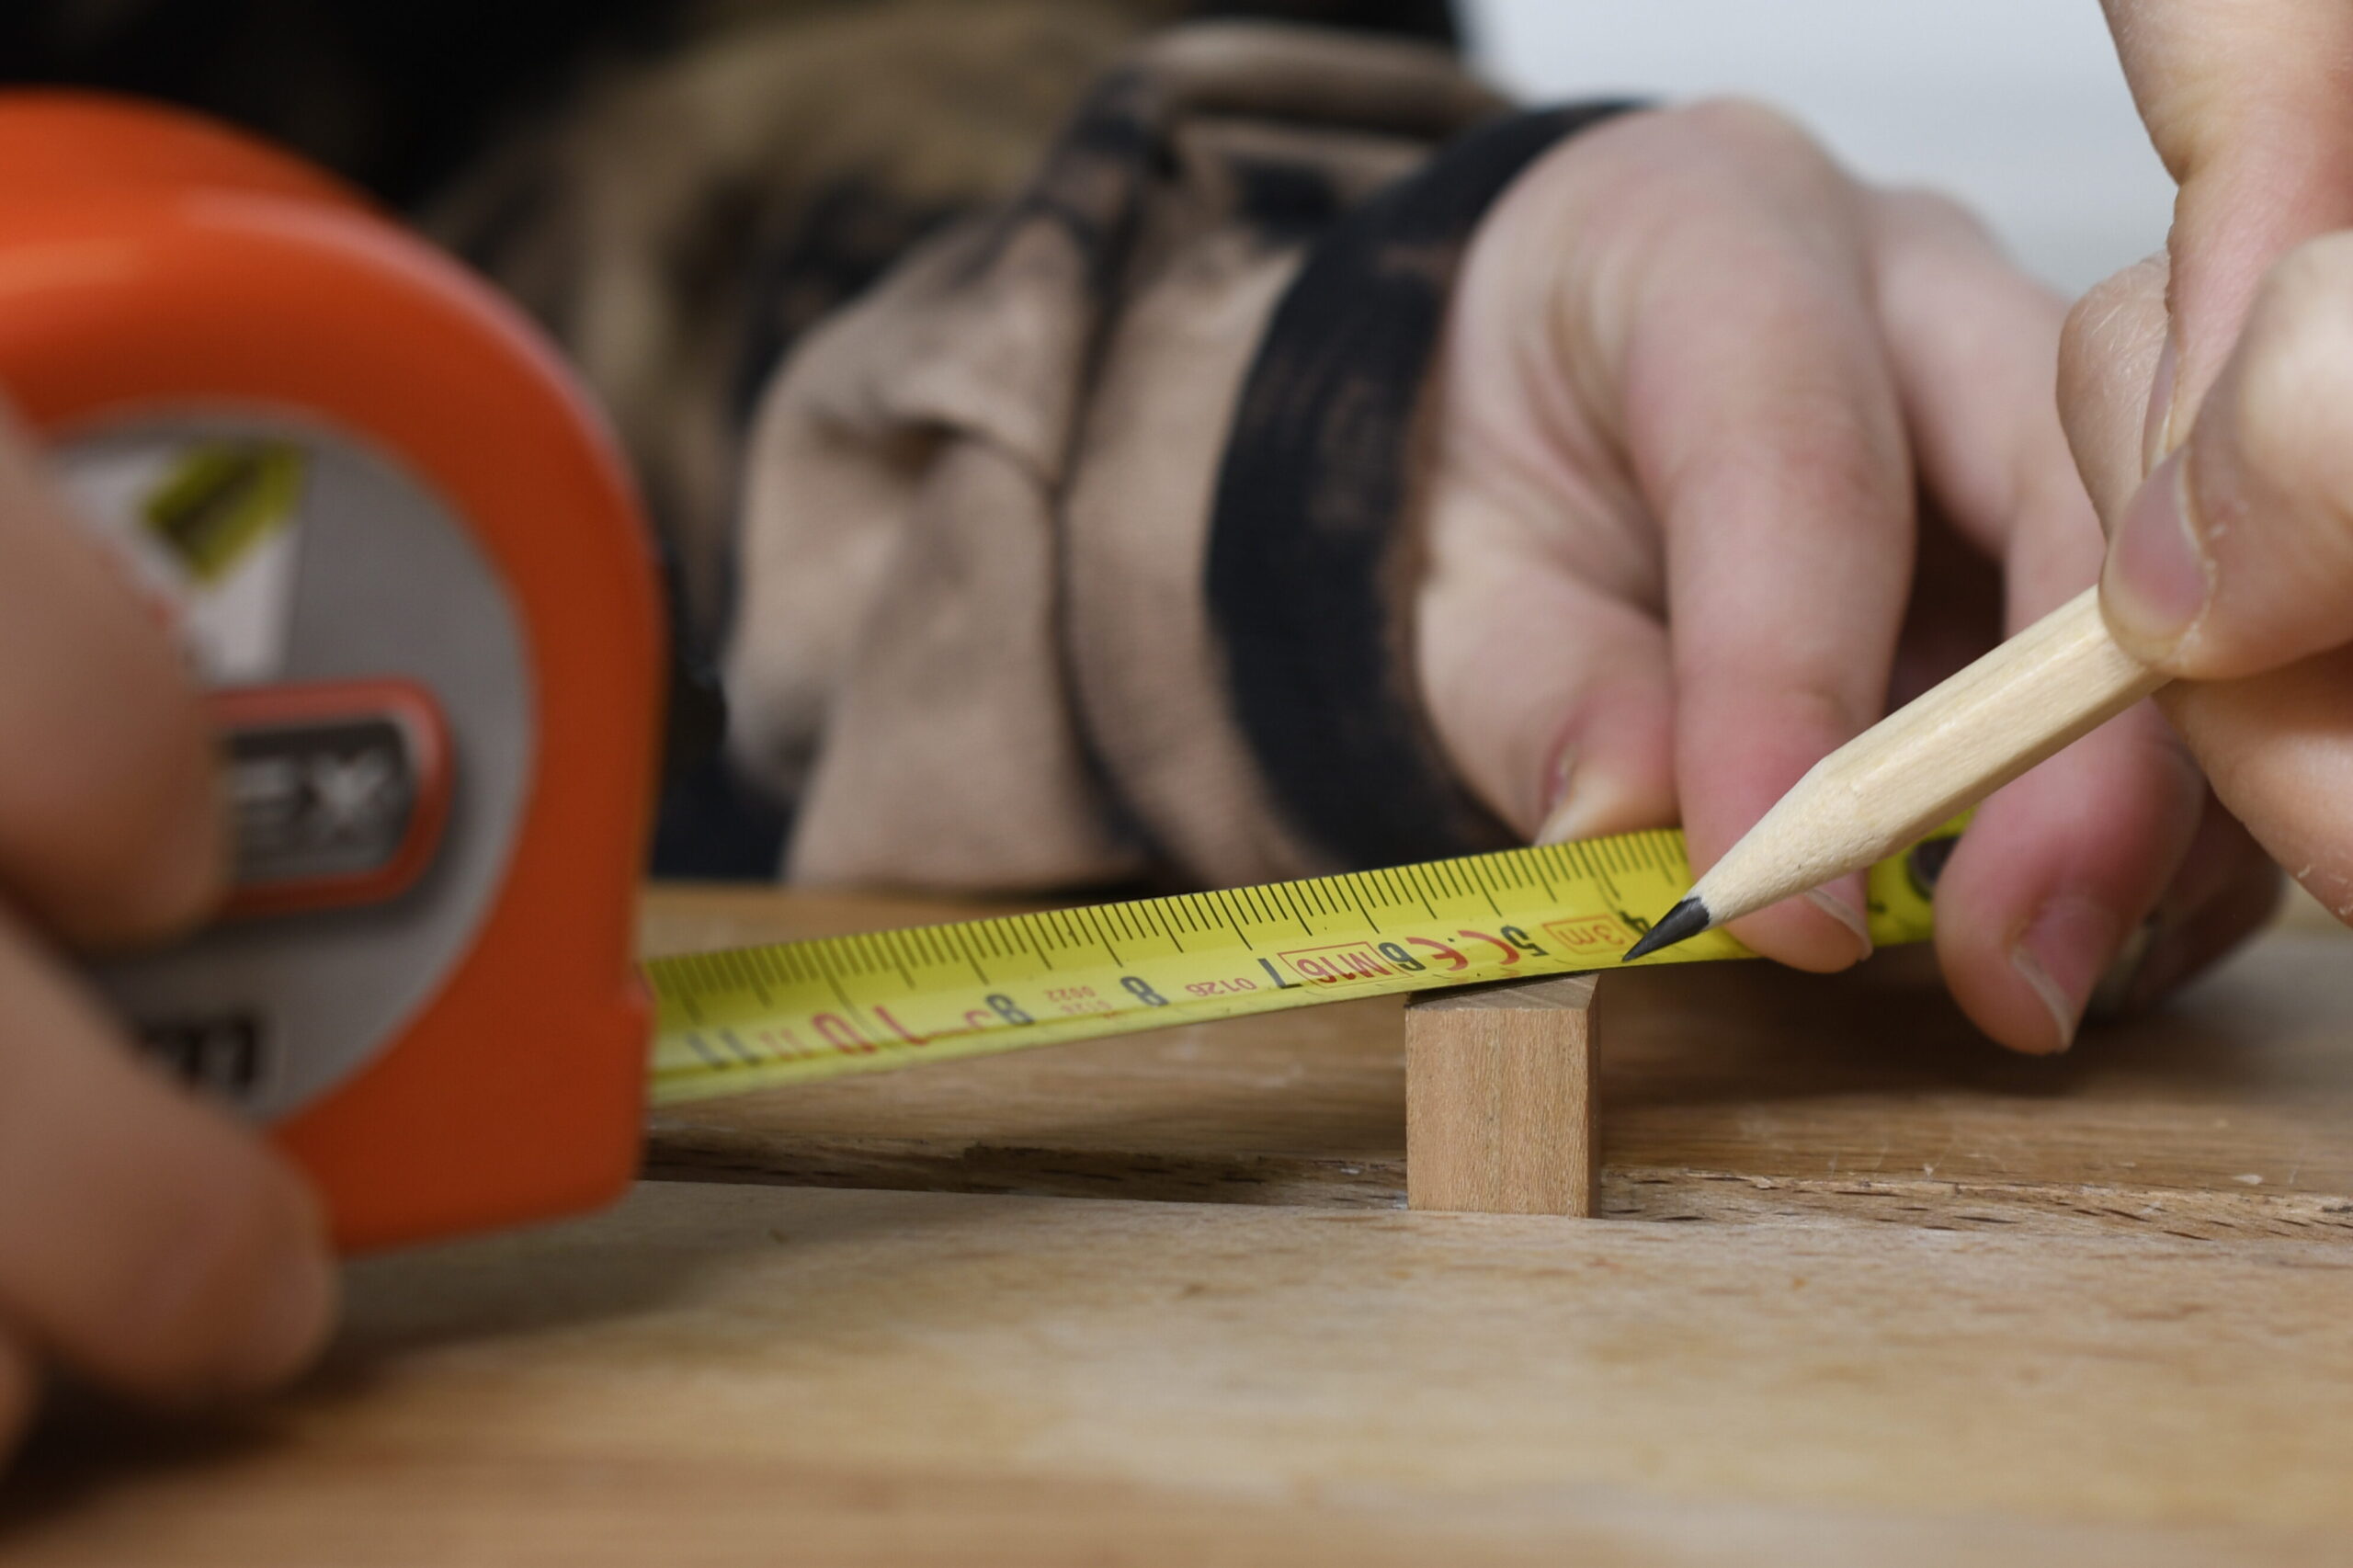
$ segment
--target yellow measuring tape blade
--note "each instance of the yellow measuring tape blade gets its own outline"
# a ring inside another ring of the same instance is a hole
[[[1681,833],[1655,831],[1297,881],[660,959],[645,965],[660,1009],[651,1085],[657,1104],[1358,997],[1610,967],[1693,883]],[[1868,923],[1881,947],[1925,939],[1932,933],[1931,883],[1959,824],[1870,872]],[[1715,930],[1640,961],[1647,965],[1754,956],[1730,935]]]

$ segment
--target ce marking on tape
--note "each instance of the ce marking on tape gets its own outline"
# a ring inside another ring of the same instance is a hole
[[[1454,974],[1470,969],[1473,961],[1461,947],[1483,944],[1495,950],[1489,961],[1508,967],[1520,963],[1526,957],[1544,957],[1548,950],[1517,925],[1505,925],[1495,933],[1465,927],[1453,933],[1453,941],[1415,935],[1399,940],[1355,940],[1283,950],[1275,955],[1296,979],[1287,979],[1270,960],[1258,960],[1280,990],[1302,984],[1330,988],[1370,982],[1391,981],[1406,974]],[[1418,957],[1409,948],[1422,949]]]

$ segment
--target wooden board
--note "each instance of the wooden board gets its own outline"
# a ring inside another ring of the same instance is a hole
[[[244,1418],[129,1437],[110,1420],[49,1440],[0,1495],[0,1535],[13,1568],[715,1564],[1518,1563],[2125,1564],[2342,1562],[2353,1520],[2344,1455],[2353,1450],[2353,1252],[2333,1243],[1945,1233],[1817,1221],[1710,1226],[656,1185],[604,1219],[365,1265],[352,1272],[350,1326],[326,1371],[296,1395]]]
[[[1619,1217],[1707,1220],[1833,1212],[1930,1226],[2274,1235],[2353,1233],[2353,937],[2309,914],[2282,926],[2159,1015],[2087,1034],[2063,1059],[2015,1058],[1984,1043],[1946,1001],[1924,950],[1884,953],[1857,975],[1824,980],[1754,964],[1655,970],[1613,978],[1609,1032],[1600,1056],[1600,1212]],[[1395,1002],[1373,1000],[704,1103],[658,1113],[651,1125],[650,1170],[665,1176],[828,1185],[1387,1208],[1404,1202],[1403,1033]],[[950,917],[970,907],[770,892],[657,890],[647,907],[648,949],[667,951]]]
[[[1404,1007],[1407,1206],[1416,1210],[1592,1216],[1596,1170],[1593,1038],[1599,978],[1589,973],[1466,987],[1413,997]]]

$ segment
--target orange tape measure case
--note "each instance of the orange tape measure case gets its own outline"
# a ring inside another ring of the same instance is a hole
[[[631,1178],[639,1144],[650,1014],[631,965],[631,918],[654,774],[662,640],[652,557],[628,479],[598,417],[539,335],[485,287],[324,176],[243,137],[176,112],[90,95],[0,93],[0,386],[45,440],[70,492],[172,622],[217,701],[238,829],[239,884],[226,917],[186,948],[102,965],[97,983],[165,1053],[262,1121],[324,1187],[340,1243],[360,1248],[551,1215],[606,1201]]]

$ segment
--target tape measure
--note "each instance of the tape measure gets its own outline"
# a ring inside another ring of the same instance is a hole
[[[651,795],[663,650],[652,552],[617,451],[553,351],[492,290],[321,173],[237,134],[178,112],[90,94],[0,93],[0,386],[42,439],[71,499],[178,641],[221,727],[236,833],[236,888],[220,922],[182,947],[99,965],[93,978],[156,1055],[261,1125],[314,1176],[344,1246],[372,1246],[592,1208],[623,1191],[638,1165],[650,1007],[631,965],[632,914]]]
[[[1682,835],[1657,831],[1276,884],[654,960],[646,966],[659,1005],[652,1092],[663,1103],[1365,996],[1612,966],[1693,881]],[[1924,941],[1933,933],[1932,889],[1961,823],[1870,872],[1867,919],[1875,944]],[[1712,931],[1639,961],[1643,966],[1755,956],[1727,932]]]

